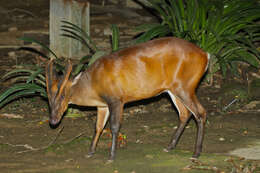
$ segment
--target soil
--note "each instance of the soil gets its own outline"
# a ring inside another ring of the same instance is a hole
[[[58,127],[54,129],[49,126],[48,119],[49,112],[47,100],[37,96],[18,99],[6,105],[0,109],[0,170],[4,173],[80,173],[127,172],[131,173],[180,172],[226,172],[237,171],[260,172],[260,105],[259,70],[250,69],[246,66],[248,78],[244,79],[240,77],[229,76],[224,80],[218,73],[214,77],[214,83],[210,87],[204,80],[200,85],[197,92],[199,99],[208,112],[208,116],[202,154],[198,161],[190,160],[194,147],[196,132],[196,123],[191,119],[176,149],[168,153],[163,152],[178,124],[178,116],[175,109],[168,96],[164,94],[151,99],[127,104],[124,110],[124,119],[121,131],[116,161],[107,165],[108,154],[111,143],[111,136],[108,124],[100,139],[96,154],[91,158],[86,157],[94,131],[96,119],[96,108],[72,106]],[[26,51],[17,51],[17,47],[21,46],[17,38],[24,33],[30,30],[35,32],[48,31],[48,15],[49,3],[44,0],[9,1],[3,0],[0,3],[0,15],[6,17],[1,19],[0,36],[0,73],[3,74],[19,66],[39,63],[39,59],[33,54]],[[116,23],[130,23],[132,19],[114,16],[110,9],[110,18],[116,17]],[[9,81],[1,80],[0,91],[2,92],[13,84]],[[106,21],[100,20],[92,23],[100,26],[107,25]],[[104,13],[95,12],[95,17]],[[96,7],[100,5],[101,1],[96,1]],[[101,37],[97,33],[94,37]]]

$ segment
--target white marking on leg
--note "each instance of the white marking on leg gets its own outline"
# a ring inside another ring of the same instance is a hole
[[[167,90],[167,92],[170,96],[172,100],[178,111],[178,112],[180,116],[180,111],[176,103],[176,96],[174,94],[173,95],[171,91]],[[187,109],[193,114],[195,118],[198,118],[196,114],[186,105],[182,102]]]
[[[178,111],[178,112],[180,116],[180,111],[176,102],[176,97],[170,92],[172,91],[167,90],[168,95],[169,94],[172,101],[176,107]]]
[[[106,108],[106,112],[103,123],[103,128],[106,124],[109,116],[109,110],[110,109]]]

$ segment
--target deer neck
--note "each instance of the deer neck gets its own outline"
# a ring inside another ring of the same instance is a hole
[[[99,100],[101,100],[95,89],[92,88],[91,82],[91,78],[88,73],[84,72],[82,72],[73,79],[70,91],[70,100],[69,102],[70,104],[74,104],[82,106],[105,106],[107,105],[103,102]]]

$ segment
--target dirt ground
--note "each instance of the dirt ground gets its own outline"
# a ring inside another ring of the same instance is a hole
[[[202,155],[197,162],[189,159],[193,152],[196,134],[196,123],[191,119],[176,149],[166,154],[163,150],[167,145],[178,124],[178,116],[175,109],[168,96],[164,94],[152,99],[126,104],[124,112],[124,119],[121,131],[116,161],[111,164],[106,164],[111,138],[108,124],[99,142],[96,154],[91,158],[85,158],[94,132],[94,127],[96,119],[96,108],[72,107],[74,112],[66,115],[57,129],[50,128],[48,121],[48,104],[45,99],[38,97],[21,98],[0,109],[0,173],[11,173],[104,173],[108,172],[117,173],[122,173],[193,172],[260,172],[260,103],[259,70],[246,68],[247,78],[230,76],[225,80],[219,75],[214,76],[214,86],[208,86],[204,80],[197,91],[199,99],[207,110],[208,117]],[[41,0],[32,1],[28,0],[16,2],[14,1],[0,0],[0,13],[2,17],[0,21],[0,73],[3,74],[15,68],[21,64],[34,64],[38,61],[33,54],[23,51],[16,50],[20,45],[16,38],[26,32],[31,31],[40,32],[48,30],[48,2]],[[10,86],[10,82],[1,80],[0,87],[1,93]],[[93,24],[103,25],[102,21],[92,21]],[[117,22],[124,22],[128,19],[121,19],[117,16]],[[99,14],[95,11],[95,16]]]

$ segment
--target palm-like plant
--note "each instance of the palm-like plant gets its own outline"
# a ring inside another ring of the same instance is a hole
[[[3,79],[15,79],[15,83],[5,91],[0,94],[0,107],[1,107],[10,102],[20,97],[23,97],[31,95],[39,95],[46,98],[47,96],[45,82],[45,68],[35,65],[33,67],[29,68],[24,67],[19,69],[15,69],[9,72],[3,76]],[[81,58],[78,64],[74,67],[73,75],[77,75],[78,73],[86,68],[99,58],[106,54],[105,52],[98,49],[96,45],[84,30],[77,26],[69,22],[63,21],[62,29],[64,32],[63,36],[75,39],[81,42],[90,49],[93,54],[89,56],[85,56]],[[19,38],[22,40],[29,42],[35,43],[39,45],[44,49],[47,50],[50,55],[55,58],[56,64],[56,69],[57,69],[63,72],[64,68],[61,61],[54,52],[45,45],[31,38]],[[118,51],[119,33],[118,29],[116,25],[112,25],[112,51]],[[43,57],[49,59],[49,56],[42,53],[39,54]]]
[[[196,44],[203,49],[211,54],[211,60],[210,72],[213,73],[219,70],[221,70],[224,76],[229,68],[232,72],[236,72],[237,66],[236,61],[243,61],[255,67],[259,66],[260,55],[255,46],[254,43],[260,40],[260,24],[255,21],[260,20],[260,3],[256,0],[245,1],[237,0],[158,0],[151,0],[149,2],[161,21],[155,24],[147,24],[139,26],[137,29],[144,32],[137,40],[137,42],[141,42],[149,40],[156,37],[168,36],[170,35],[182,38],[190,41]]]
[[[44,69],[40,67],[34,66],[37,68],[35,69],[24,69],[26,68],[20,69],[16,69],[9,72],[3,76],[3,79],[10,78],[15,78],[15,84],[9,88],[4,92],[0,95],[0,107],[20,97],[22,97],[30,95],[39,95],[43,97],[47,97],[47,94],[45,88],[45,78],[43,73]]]

